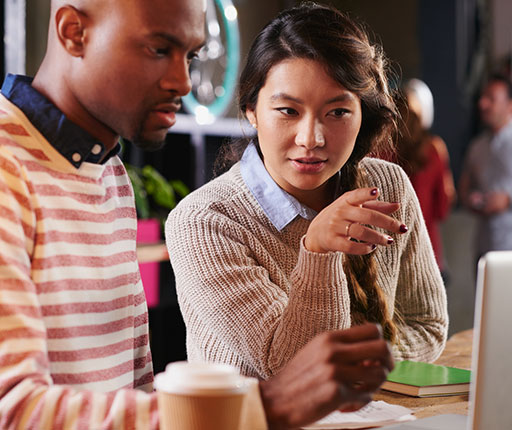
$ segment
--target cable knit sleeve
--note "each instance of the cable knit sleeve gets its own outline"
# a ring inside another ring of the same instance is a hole
[[[205,193],[201,189],[171,212],[166,225],[166,239],[175,275],[179,301],[187,327],[187,341],[188,359],[226,362],[236,365],[246,374],[267,378],[276,373],[315,335],[326,330],[350,326],[350,301],[341,262],[342,253],[317,254],[303,248],[301,236],[297,235],[296,248],[290,245],[286,237],[280,237],[264,217],[252,214],[247,208],[251,206],[250,198],[236,193],[224,201],[206,206],[200,202]],[[207,190],[224,185],[219,181],[207,186]],[[296,220],[296,223],[306,226],[307,220]]]
[[[448,318],[445,288],[435,258],[417,197],[408,178],[400,167],[382,161],[375,160],[365,164],[372,182],[381,188],[383,200],[401,202],[400,209],[395,215],[409,227],[408,233],[395,237],[395,245],[378,253],[380,283],[390,301],[389,306],[400,331],[398,343],[393,347],[395,359],[410,359],[420,361],[433,361],[441,354],[447,338]]]

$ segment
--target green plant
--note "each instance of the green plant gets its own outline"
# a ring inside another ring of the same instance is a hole
[[[147,165],[141,168],[125,163],[126,169],[132,183],[135,199],[136,208],[138,217],[143,219],[150,218],[159,218],[162,222],[167,216],[168,212],[176,206],[178,199],[184,197],[190,192],[187,186],[180,180],[168,180],[159,173],[153,166]]]

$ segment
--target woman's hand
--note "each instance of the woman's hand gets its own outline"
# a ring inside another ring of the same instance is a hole
[[[394,242],[392,237],[375,230],[371,227],[379,227],[393,233],[405,233],[408,229],[404,224],[388,215],[399,209],[399,204],[377,201],[379,193],[378,188],[362,188],[345,193],[319,213],[311,223],[306,234],[305,246],[309,251],[323,253],[331,251],[339,251],[349,254],[363,255],[372,252],[377,245],[389,246]]]

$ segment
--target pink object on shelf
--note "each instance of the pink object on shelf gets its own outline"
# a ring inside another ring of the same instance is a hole
[[[158,305],[159,301],[159,262],[140,263],[139,265],[140,273],[144,289],[148,307],[153,307]],[[156,243],[160,241],[160,223],[158,219],[150,218],[152,219],[139,219],[137,222],[137,243]]]

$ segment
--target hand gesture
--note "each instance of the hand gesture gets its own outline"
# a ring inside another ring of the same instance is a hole
[[[378,188],[361,188],[345,193],[319,213],[311,223],[306,233],[305,244],[306,249],[315,252],[323,253],[331,251],[340,251],[350,254],[364,255],[373,251],[377,245],[391,245],[394,241],[392,237],[379,232],[371,227],[379,227],[394,233],[405,233],[408,229],[404,224],[389,216],[399,208],[399,204],[377,201],[379,193]]]

